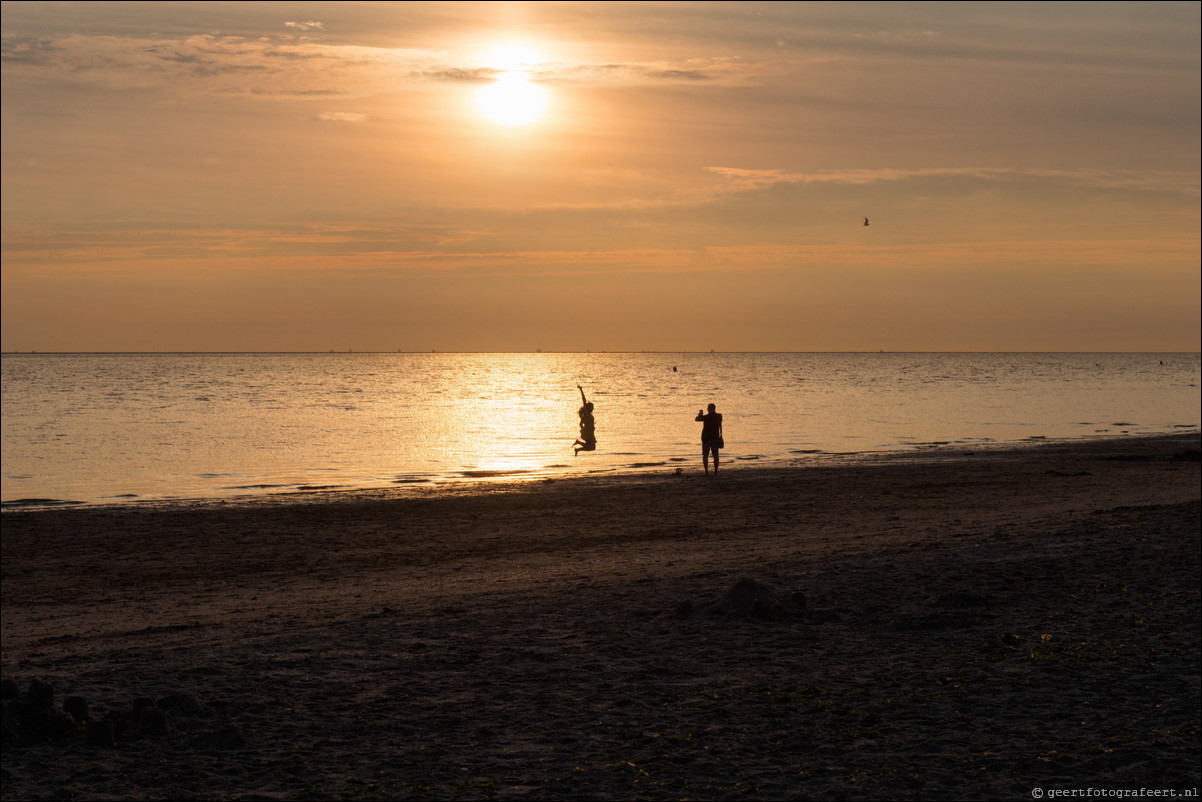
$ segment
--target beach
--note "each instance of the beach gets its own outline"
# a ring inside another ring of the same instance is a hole
[[[113,720],[114,745],[91,743],[82,726],[41,739],[22,726],[20,700],[5,700],[4,799],[575,799],[1019,799],[1060,789],[1197,791],[1200,780],[1200,435],[1190,433],[925,452],[764,468],[736,462],[707,478],[698,463],[664,473],[275,496],[257,499],[3,511],[2,673],[24,693],[35,678],[53,687],[55,710],[71,695],[86,699],[91,721]],[[137,699],[153,699],[157,725],[131,714]]]

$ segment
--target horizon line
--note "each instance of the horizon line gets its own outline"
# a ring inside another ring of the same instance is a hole
[[[384,355],[399,354],[408,355],[427,354],[431,355],[502,354],[685,354],[693,355],[720,354],[1183,354],[1202,355],[1200,350],[1103,350],[1081,349],[1018,350],[1004,349],[974,350],[881,349],[875,350],[854,349],[808,350],[665,350],[657,349],[623,350],[492,350],[366,350],[345,349],[320,351],[308,350],[158,350],[42,351],[36,350],[0,351],[0,356],[173,355]]]

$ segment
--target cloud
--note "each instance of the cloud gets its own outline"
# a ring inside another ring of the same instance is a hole
[[[723,87],[756,86],[762,84],[767,77],[794,70],[801,62],[794,60],[756,60],[734,57],[690,57],[677,62],[670,61],[581,63],[547,63],[536,65],[530,71],[533,77],[543,80],[615,86],[645,84],[694,84],[705,83]]]
[[[265,35],[255,37],[212,33],[159,37],[65,34],[55,37],[6,36],[3,41],[6,85],[28,78],[42,82],[54,78],[63,84],[143,89],[157,87],[174,95],[231,95],[296,97],[337,94],[348,97],[444,83],[483,83],[495,79],[501,70],[452,58],[445,52],[431,49],[375,47],[322,42],[323,22],[285,22],[288,31],[307,35]],[[619,62],[546,62],[529,65],[526,71],[532,80],[613,86],[648,84],[705,84],[717,86],[750,86],[793,62],[757,62],[734,57],[689,58],[677,61]]]
[[[349,112],[323,112],[317,115],[317,119],[326,122],[343,122],[356,123],[368,121],[369,117],[365,114]]]
[[[464,220],[458,222],[393,224],[362,222],[334,222],[292,226],[182,227],[131,221],[124,225],[61,227],[29,223],[4,225],[2,246],[7,272],[138,270],[143,265],[170,259],[182,265],[200,260],[220,269],[223,259],[287,270],[378,269],[485,272],[494,274],[553,275],[566,271],[598,273],[797,270],[808,265],[852,265],[875,269],[897,269],[916,265],[934,269],[960,269],[977,264],[1013,265],[1042,264],[1085,267],[1107,265],[1197,269],[1198,241],[1177,231],[1155,238],[1123,235],[1002,240],[979,236],[956,242],[887,243],[843,242],[708,244],[670,244],[660,237],[641,244],[603,237],[564,247],[564,242],[516,236],[506,221]]]
[[[484,83],[494,80],[501,74],[500,70],[489,67],[472,68],[452,67],[441,67],[434,69],[416,71],[410,75],[420,80],[455,83]]]
[[[6,62],[37,62],[59,49],[49,39],[23,36],[5,36],[0,42],[0,59]]]
[[[1069,170],[966,167],[902,169],[896,168],[835,170],[812,173],[793,173],[780,169],[754,169],[730,167],[707,167],[708,171],[723,177],[730,189],[737,192],[752,191],[778,184],[833,184],[864,185],[882,182],[897,182],[929,178],[967,178],[991,182],[1008,182],[1033,179],[1049,179],[1085,187],[1137,191],[1176,193],[1190,197],[1198,197],[1202,192],[1202,176],[1196,171],[1157,171],[1082,169]]]
[[[394,90],[406,75],[419,75],[438,64],[443,55],[435,51],[324,44],[307,39],[229,36],[211,33],[181,37],[155,39],[71,34],[53,39],[4,39],[6,90],[26,78],[41,84],[51,79],[61,84],[137,90],[159,89],[174,96],[204,95],[225,96],[238,95],[291,97],[336,94],[348,97]]]
[[[541,65],[534,70],[540,77],[575,81],[624,82],[651,80],[676,81],[713,81],[714,75],[702,69],[677,67],[660,63],[604,63],[606,64],[548,65]]]

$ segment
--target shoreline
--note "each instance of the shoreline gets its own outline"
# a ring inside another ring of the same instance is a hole
[[[1200,435],[1191,434],[1068,442],[803,467],[742,467],[723,475],[583,477],[547,482],[494,482],[417,494],[361,491],[238,503],[212,502],[4,511],[2,677],[25,687],[34,677],[89,700],[95,717],[118,716],[138,697],[157,698],[172,723],[166,736],[136,731],[109,748],[90,746],[79,735],[40,743],[4,741],[5,797],[240,799],[340,798],[1027,798],[1033,788],[1190,788],[1199,785]],[[740,579],[768,588],[758,605],[741,606]]]
[[[11,511],[112,508],[150,508],[184,506],[306,503],[360,496],[397,498],[443,492],[486,492],[493,485],[583,481],[641,481],[702,472],[697,459],[674,458],[622,467],[598,469],[578,474],[555,474],[543,469],[503,471],[462,471],[452,478],[406,478],[379,485],[265,486],[256,491],[216,495],[143,497],[130,495],[91,501],[50,498],[18,498],[0,502],[0,516]],[[889,461],[955,460],[967,456],[1063,446],[1199,437],[1199,427],[1180,425],[1181,431],[1119,435],[1111,433],[1059,438],[1038,436],[1019,441],[915,443],[903,449],[838,452],[820,451],[766,458],[757,455],[723,458],[726,472],[802,470],[849,464],[876,464]]]

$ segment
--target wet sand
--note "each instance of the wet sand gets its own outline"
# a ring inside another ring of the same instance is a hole
[[[320,494],[247,502],[3,511],[2,672],[24,692],[34,677],[54,685],[56,707],[70,694],[87,698],[91,718],[125,722],[136,697],[159,699],[170,725],[165,735],[131,722],[112,747],[90,745],[80,732],[38,743],[5,711],[3,799],[477,799],[481,798],[722,799],[1031,799],[1033,789],[1198,789],[1200,771],[1200,436],[1193,434],[910,456],[775,469],[728,465],[716,480],[700,472],[482,485],[421,491]],[[731,593],[742,578],[760,583],[757,592]]]

